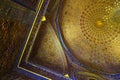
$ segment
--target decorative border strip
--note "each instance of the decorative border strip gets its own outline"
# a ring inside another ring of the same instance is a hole
[[[17,60],[14,70],[20,72],[35,79],[40,80],[42,79],[42,80],[52,80],[50,78],[43,76],[42,75],[38,74],[30,70],[29,70],[20,66],[25,50],[26,49],[28,42],[29,41],[30,37],[33,30],[34,26],[38,25],[40,29],[40,26],[39,25],[41,24],[41,20],[43,15],[45,14],[45,11],[44,11],[43,12],[41,11],[41,8],[45,2],[45,5],[44,8],[46,8],[49,2],[49,0],[41,0],[38,5],[38,10],[37,9],[36,16],[32,25],[31,29],[31,28],[29,33],[27,37],[27,39],[25,43],[24,48],[22,49],[22,52],[19,58],[18,58],[19,60]],[[36,22],[39,22],[39,24],[36,24]],[[39,19],[38,19],[39,16]],[[42,14],[41,14],[42,13]],[[42,15],[42,16],[41,16]]]

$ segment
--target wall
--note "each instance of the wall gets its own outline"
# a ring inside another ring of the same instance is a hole
[[[27,36],[27,32],[28,32],[35,15],[35,12],[31,10],[30,10],[27,8],[23,7],[17,3],[14,2],[10,0],[2,0],[2,3],[0,3],[0,77],[4,75],[5,73],[11,71],[15,63],[19,53],[21,46],[22,46],[25,39],[25,36]]]

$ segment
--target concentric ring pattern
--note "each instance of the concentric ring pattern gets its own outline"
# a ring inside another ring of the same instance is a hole
[[[87,39],[91,42],[98,44],[100,43],[102,44],[110,42],[113,40],[119,35],[120,31],[120,2],[117,0],[115,2],[109,1],[111,0],[107,1],[109,0],[104,1],[100,0],[102,1],[97,1],[96,3],[92,3],[87,6],[82,13],[80,21],[80,25],[83,33],[86,38]]]
[[[60,24],[61,33],[65,44],[70,51],[73,56],[81,63],[85,65],[90,68],[97,70],[98,72],[101,71],[107,73],[120,73],[120,0],[77,0],[73,2],[73,0],[67,0],[63,1],[63,7],[62,7],[59,20]]]

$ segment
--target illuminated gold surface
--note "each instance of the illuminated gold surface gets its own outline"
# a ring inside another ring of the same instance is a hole
[[[94,69],[106,72],[112,73],[116,73],[120,72],[120,22],[119,14],[120,16],[120,1],[118,0],[77,0],[73,2],[73,0],[67,0],[63,1],[63,7],[61,12],[59,22],[60,20],[60,26],[61,28],[64,41],[67,46],[72,53],[75,58],[86,65]]]
[[[46,17],[44,16],[43,16],[41,21],[46,21]]]
[[[33,53],[35,56],[33,56],[35,57],[31,56],[33,61],[38,64],[50,69],[56,71],[56,72],[60,72],[60,73],[64,74],[65,70],[67,67],[67,63],[65,57],[64,52],[56,35],[53,28],[52,27],[52,26],[49,22],[48,20],[45,25],[42,25],[38,34],[39,34],[38,38],[36,39],[38,39],[37,44],[38,47],[35,47],[36,51],[35,49]]]
[[[100,27],[104,26],[103,25],[102,21],[96,21],[95,26],[100,28]]]
[[[67,74],[63,75],[67,78],[69,78],[69,74]]]

